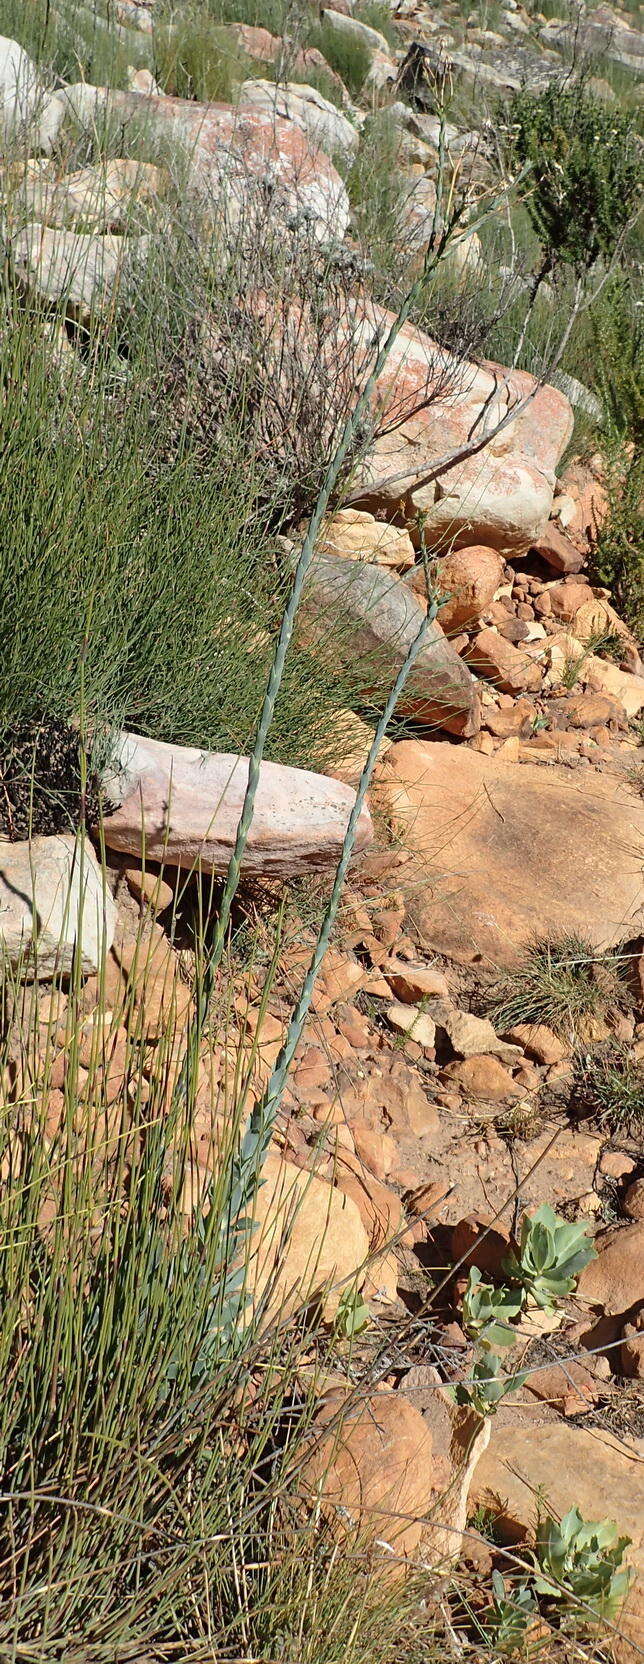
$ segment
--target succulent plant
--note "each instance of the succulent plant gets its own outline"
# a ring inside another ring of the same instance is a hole
[[[512,1345],[516,1337],[509,1320],[519,1315],[523,1302],[523,1290],[516,1291],[505,1287],[498,1289],[492,1284],[484,1282],[480,1270],[476,1267],[471,1267],[467,1286],[462,1303],[462,1316],[463,1326],[468,1336],[477,1341],[481,1347],[490,1349]]]
[[[363,1299],[358,1289],[354,1286],[344,1291],[339,1301],[335,1322],[335,1333],[338,1338],[351,1339],[365,1329],[369,1324],[371,1315],[369,1307]]]
[[[625,1551],[631,1540],[628,1536],[618,1537],[616,1524],[608,1519],[601,1522],[586,1522],[575,1505],[559,1522],[551,1517],[542,1518],[537,1526],[536,1555],[540,1573],[535,1580],[535,1589],[553,1599],[579,1605],[583,1612],[590,1610],[598,1618],[614,1618],[627,1594],[632,1576],[630,1569],[622,1565]]]
[[[453,1396],[458,1404],[469,1407],[482,1417],[493,1413],[501,1399],[516,1388],[524,1384],[529,1372],[523,1371],[510,1375],[505,1372],[500,1358],[492,1352],[487,1351],[475,1362],[471,1375],[467,1381],[458,1384],[452,1391]]]
[[[483,1613],[482,1618],[486,1639],[501,1653],[508,1654],[520,1650],[531,1622],[538,1613],[538,1607],[533,1589],[526,1583],[507,1585],[500,1572],[496,1569],[492,1574],[492,1584],[493,1596],[492,1603]]]
[[[557,1301],[572,1291],[578,1274],[595,1255],[595,1250],[582,1224],[569,1222],[559,1218],[548,1204],[543,1204],[532,1217],[525,1215],[522,1220],[519,1255],[512,1254],[505,1259],[504,1268],[509,1274],[542,1309],[552,1312]]]

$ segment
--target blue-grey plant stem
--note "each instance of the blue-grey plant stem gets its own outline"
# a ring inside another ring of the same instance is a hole
[[[383,739],[405,685],[422,648],[429,627],[436,617],[437,603],[435,598],[431,603],[392,688],[374,734],[373,740],[362,772],[348,824],[331,892],[310,964],[303,983],[298,1001],[290,1020],[285,1039],[262,1097],[251,1114],[248,1130],[258,1139],[257,1156],[260,1160],[270,1141],[275,1119],[296,1049],[304,1027],[317,977],[326,953],[339,905],[345,878],[354,849],[357,827]]]
[[[292,588],[283,616],[249,764],[248,778],[244,800],[220,906],[218,921],[208,964],[209,974],[214,973],[221,959],[233,900],[237,890],[243,857],[252,821],[261,764],[283,676],[285,662],[304,586],[314,553],[320,528],[343,465],[358,432],[362,418],[369,406],[376,384],[398,336],[431,273],[438,265],[449,242],[452,229],[450,225],[442,235],[433,251],[428,251],[421,273],[400,308],[383,343],[379,346],[372,370],[352,412],[347,419],[325,476],[302,546],[295,571]],[[372,345],[376,348],[379,336],[376,331]]]

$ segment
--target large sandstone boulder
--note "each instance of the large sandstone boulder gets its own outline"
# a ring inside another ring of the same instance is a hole
[[[494,965],[512,964],[528,942],[573,931],[602,948],[638,935],[644,927],[642,864],[644,857],[644,802],[627,783],[608,776],[577,774],[557,765],[519,764],[440,742],[405,741],[391,748],[379,769],[379,800],[419,860],[417,882],[409,888],[408,916],[424,946],[467,961],[478,955]]]
[[[274,82],[258,79],[243,82],[240,92],[240,108],[257,110],[268,113],[274,118],[295,123],[314,143],[331,156],[337,153],[351,159],[358,149],[359,136],[355,127],[340,110],[321,95],[315,88],[304,83],[294,82],[279,85]]]
[[[393,1564],[417,1552],[432,1503],[432,1435],[421,1413],[398,1393],[381,1392],[344,1411],[336,1394],[323,1399],[315,1424],[316,1432],[340,1417],[321,1441],[304,1471],[303,1482],[307,1495],[320,1496],[334,1532],[339,1538],[358,1536],[378,1545],[380,1556]]]
[[[134,258],[146,259],[149,248],[148,237],[129,238],[109,234],[104,236],[57,229],[33,221],[13,238],[11,245],[12,262],[17,279],[25,289],[54,305],[63,304],[69,318],[85,323],[105,307],[127,276]]]
[[[545,527],[552,504],[558,460],[572,432],[573,414],[566,396],[548,385],[540,387],[528,373],[491,364],[477,365],[456,358],[410,324],[401,331],[379,381],[375,404],[382,430],[361,469],[355,502],[387,517],[403,511],[411,522],[422,512],[428,538],[458,546],[478,543],[502,550],[525,550]],[[356,330],[367,351],[377,325],[383,333],[393,319],[374,306],[356,317]],[[496,428],[500,420],[516,407],[517,413],[496,436],[464,461],[457,454]]]
[[[336,33],[361,46],[371,53],[379,52],[387,56],[389,55],[389,46],[386,38],[380,31],[349,15],[331,8],[324,8],[322,15],[323,21]]]
[[[321,617],[334,621],[337,655],[354,668],[361,684],[388,693],[423,622],[423,609],[405,582],[381,568],[321,553],[315,556],[310,569],[301,616],[318,627]],[[427,637],[402,694],[398,713],[412,715],[416,720],[471,735],[480,724],[477,683],[446,638],[437,621],[428,625]]]
[[[69,973],[79,953],[83,974],[97,973],[113,941],[116,918],[115,905],[88,840],[81,845],[71,833],[11,843],[0,840],[0,953],[25,976],[47,979],[60,972]]]
[[[28,152],[31,157],[41,152],[49,155],[57,139],[64,120],[64,105],[60,98],[48,90],[37,68],[22,47],[10,38],[0,37],[0,139],[11,141],[28,138]]]
[[[332,517],[323,522],[317,547],[321,552],[342,558],[359,560],[400,571],[415,567],[415,553],[409,534],[406,530],[385,522],[377,521],[369,512],[353,509],[338,510]]]
[[[125,734],[113,772],[105,781],[106,801],[119,804],[102,822],[107,847],[182,868],[200,867],[203,872],[225,873],[232,853],[248,777],[248,759],[233,755],[215,754]],[[264,761],[261,766],[255,809],[242,868],[246,875],[294,876],[337,862],[355,797],[353,790],[334,779]],[[363,849],[372,837],[370,814],[364,808],[357,827],[356,850]]]
[[[399,1390],[416,1411],[421,1411],[426,1431],[431,1434],[435,1494],[432,1500],[431,1527],[423,1533],[423,1556],[434,1567],[457,1560],[468,1545],[466,1533],[470,1487],[479,1459],[489,1442],[492,1418],[481,1418],[466,1407],[457,1405],[451,1398],[435,1366],[417,1363],[404,1376]]]
[[[84,231],[121,233],[136,230],[143,211],[157,205],[164,186],[164,175],[159,167],[132,159],[116,158],[97,166],[84,167],[55,182],[47,177],[30,182],[28,177],[19,189],[19,202],[30,196],[33,203],[33,217],[51,226]]]
[[[581,1273],[578,1284],[578,1295],[581,1300],[610,1316],[623,1315],[644,1301],[644,1220],[602,1233],[596,1238],[597,1257]]]
[[[13,137],[35,120],[42,100],[42,92],[36,67],[22,47],[15,41],[6,37],[0,37],[0,132],[5,139]]]
[[[320,240],[343,237],[348,224],[349,208],[346,190],[331,162],[294,121],[283,121],[270,110],[217,105],[77,84],[66,89],[65,98],[69,113],[86,124],[116,121],[126,135],[131,126],[137,133],[138,150],[144,155],[146,135],[152,145],[174,144],[188,157],[191,183],[201,186],[215,202],[221,203],[232,231],[242,214],[270,193],[272,212],[290,226],[301,219],[313,227]]]
[[[262,1304],[268,1313],[281,1314],[319,1299],[326,1319],[333,1319],[346,1287],[363,1281],[365,1263],[369,1254],[369,1240],[355,1202],[323,1179],[300,1169],[271,1149],[262,1170],[262,1179],[253,1202],[252,1215],[255,1227],[249,1238],[249,1285],[255,1305]]]
[[[504,563],[498,552],[483,546],[473,546],[449,552],[437,567],[436,582],[440,596],[445,598],[441,601],[438,617],[442,628],[447,634],[474,627],[488,608],[503,580]],[[418,564],[407,580],[415,591],[422,595],[426,593],[426,581],[423,564]]]
[[[574,43],[578,50],[607,57],[627,68],[635,74],[644,72],[644,35],[630,18],[626,19],[623,13],[607,5],[601,5],[590,10],[585,9],[574,22],[556,17],[544,22],[540,30],[541,37],[547,46],[568,47]]]

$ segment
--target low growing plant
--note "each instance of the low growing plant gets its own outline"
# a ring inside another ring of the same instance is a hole
[[[644,1129],[644,1064],[634,1059],[628,1047],[620,1042],[613,1040],[605,1044],[579,1053],[575,1065],[573,1097],[573,1109],[576,1116],[591,1117],[612,1134],[629,1133],[635,1136]]]
[[[616,1525],[609,1519],[599,1522],[585,1522],[578,1508],[574,1505],[559,1523],[552,1516],[541,1519],[537,1529],[536,1556],[539,1572],[535,1580],[536,1590],[553,1600],[579,1606],[581,1616],[589,1611],[598,1619],[614,1620],[628,1591],[632,1577],[631,1570],[623,1565],[625,1551],[632,1540],[627,1536],[618,1537]]]
[[[512,1345],[516,1336],[509,1320],[519,1316],[523,1302],[522,1290],[517,1292],[506,1287],[498,1288],[483,1281],[480,1270],[476,1267],[470,1267],[468,1284],[462,1303],[462,1323],[467,1335],[477,1341],[480,1346],[491,1350]]]
[[[490,1014],[498,1031],[502,1033],[519,1024],[544,1024],[572,1039],[585,1019],[599,1015],[617,994],[617,979],[614,962],[610,955],[598,953],[587,940],[572,932],[552,940],[537,941],[528,947],[512,974],[504,978],[492,1003]]]
[[[598,532],[592,555],[592,570],[595,581],[610,588],[618,607],[640,642],[644,644],[644,465],[641,452],[636,450],[625,468],[623,452],[614,451],[608,460],[609,513]]]
[[[335,1332],[338,1338],[351,1340],[369,1325],[371,1313],[358,1288],[350,1287],[343,1292],[339,1302],[335,1322]]]
[[[596,1252],[581,1222],[569,1223],[559,1218],[549,1204],[543,1204],[533,1216],[524,1215],[522,1221],[519,1254],[511,1253],[504,1262],[505,1268],[513,1279],[521,1285],[527,1297],[532,1299],[545,1311],[553,1311],[558,1300],[570,1293],[581,1270],[595,1256]]]
[[[524,1384],[529,1372],[521,1371],[508,1375],[505,1371],[500,1357],[490,1351],[485,1351],[474,1363],[470,1378],[449,1389],[457,1404],[472,1409],[481,1417],[493,1414],[503,1398]]]
[[[539,1613],[534,1591],[527,1583],[507,1583],[499,1571],[495,1569],[492,1574],[493,1601],[483,1614],[483,1622],[486,1638],[494,1649],[506,1654],[521,1650],[531,1623]]]

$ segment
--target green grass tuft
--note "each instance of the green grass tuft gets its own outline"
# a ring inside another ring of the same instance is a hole
[[[574,934],[567,934],[551,941],[537,942],[526,951],[516,969],[506,975],[489,1012],[498,1031],[503,1034],[518,1024],[544,1024],[568,1037],[587,1019],[600,1015],[617,996],[618,988],[615,960],[609,955],[598,953],[586,940]]]
[[[574,1114],[582,1118],[590,1118],[613,1136],[626,1135],[639,1138],[644,1130],[644,1063],[635,1061],[625,1044],[615,1041],[579,1053],[576,1062],[572,1106]]]

